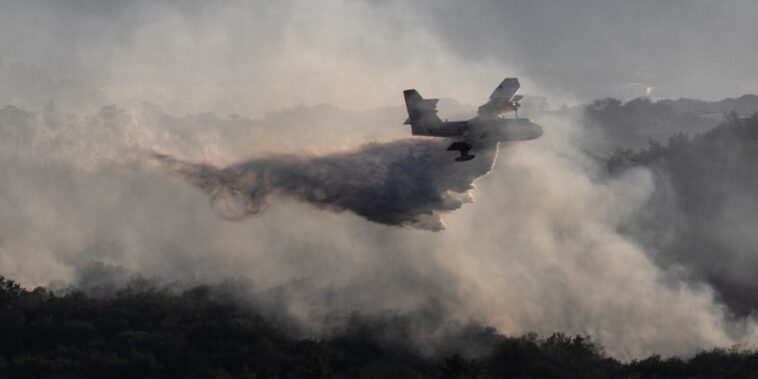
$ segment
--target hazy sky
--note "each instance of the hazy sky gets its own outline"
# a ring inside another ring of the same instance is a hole
[[[712,99],[758,92],[758,79],[749,71],[758,65],[758,51],[751,47],[758,30],[758,3],[750,0],[712,1],[708,0],[630,1],[613,0],[455,1],[281,1],[275,2],[241,1],[208,2],[196,1],[34,1],[3,0],[0,15],[0,55],[5,63],[20,62],[41,67],[56,77],[75,78],[102,89],[113,101],[148,100],[185,110],[198,108],[252,114],[296,104],[332,103],[353,109],[397,104],[400,90],[415,86],[423,95],[454,98],[475,104],[482,102],[503,76],[521,76],[524,92],[549,95],[558,102],[590,99],[610,95],[628,97],[643,95],[651,87],[653,97],[694,97]]]

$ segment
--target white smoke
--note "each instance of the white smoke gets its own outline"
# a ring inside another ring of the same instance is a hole
[[[328,332],[331,314],[365,313],[436,314],[436,321],[422,317],[417,322],[418,332],[428,336],[442,331],[424,329],[424,325],[442,329],[472,321],[484,322],[507,334],[561,332],[591,334],[613,355],[627,359],[653,353],[684,354],[704,348],[754,342],[754,325],[750,319],[731,321],[706,284],[693,284],[655,265],[637,244],[616,230],[650,195],[654,185],[649,172],[639,169],[609,180],[581,150],[583,136],[575,126],[554,117],[537,120],[547,130],[540,140],[502,146],[498,164],[475,184],[477,201],[459,209],[460,199],[450,202],[446,191],[467,193],[473,180],[491,167],[483,155],[478,166],[459,165],[437,140],[404,140],[356,147],[337,153],[264,156],[224,169],[186,163],[204,160],[203,141],[213,142],[220,156],[237,157],[236,133],[224,132],[229,119],[206,117],[210,133],[192,128],[167,133],[178,120],[169,116],[146,118],[143,112],[114,112],[120,116],[78,116],[55,135],[60,125],[38,113],[7,108],[3,112],[2,135],[16,135],[14,144],[3,144],[0,193],[0,273],[32,286],[93,279],[92,266],[108,269],[100,276],[122,278],[129,272],[192,283],[235,277],[249,278],[258,289],[288,288],[277,309],[296,321],[310,335]],[[226,204],[227,209],[251,212],[247,174],[258,180],[260,170],[279,169],[265,213],[239,222],[228,222],[215,215],[203,192],[146,164],[133,164],[148,149],[171,152],[183,159],[163,162],[194,179],[198,168],[207,167],[212,184],[199,186],[213,193],[220,188],[240,190],[248,197],[222,197],[242,202]],[[437,233],[389,227],[363,220],[379,220],[374,212],[388,204],[380,196],[413,185],[430,192],[403,205],[389,224],[406,224],[435,229],[443,215],[447,230]],[[261,135],[281,133],[273,123],[260,130],[256,120],[244,124]],[[336,201],[313,207],[326,199],[338,199],[335,193],[362,201],[351,203]],[[127,151],[130,164],[116,164],[123,152]],[[375,206],[370,213],[361,211],[362,202]],[[400,163],[396,171],[384,171],[391,162]],[[351,212],[329,213],[323,207]],[[118,138],[135,134],[152,138]],[[467,174],[463,167],[481,167]],[[229,180],[219,188],[215,180]]]
[[[693,33],[679,33],[673,47],[658,45],[643,31],[670,30],[671,17],[659,17],[657,10],[680,13],[676,5],[649,5],[643,10],[654,28],[639,28],[639,17],[626,19],[621,29],[612,18],[595,16],[574,5],[500,4],[481,8],[466,4],[414,5],[409,12],[406,3],[333,2],[252,2],[189,6],[170,1],[109,2],[87,8],[79,2],[9,2],[0,16],[0,85],[0,274],[30,286],[81,282],[98,279],[93,267],[114,280],[136,273],[193,283],[243,276],[264,292],[285,288],[279,311],[298,321],[308,333],[325,333],[328,315],[354,312],[434,315],[438,327],[480,320],[512,335],[528,331],[589,333],[618,358],[641,357],[651,353],[684,354],[709,347],[756,342],[753,319],[731,320],[706,284],[683,281],[681,273],[657,267],[641,247],[617,229],[650,195],[655,184],[646,170],[635,170],[608,180],[582,151],[586,137],[565,120],[541,119],[546,134],[538,141],[502,146],[496,167],[476,182],[476,202],[460,207],[473,181],[487,170],[477,169],[461,178],[441,142],[405,143],[401,89],[415,87],[425,96],[450,96],[480,104],[503,76],[521,76],[524,89],[562,88],[565,98],[601,93],[618,82],[656,83],[656,93],[673,95],[729,93],[732,86],[755,87],[748,60],[731,60],[731,80],[703,74],[723,65],[723,54],[713,54],[708,38],[688,38]],[[214,206],[229,217],[255,213],[247,180],[273,164],[271,156],[287,158],[278,173],[295,172],[297,187],[275,175],[265,212],[234,223],[218,218],[202,191],[145,163],[146,152],[155,151],[174,157],[168,166],[182,170],[206,167],[213,177],[232,178],[222,186],[200,186],[218,199]],[[371,157],[370,169],[382,171],[390,161],[404,164],[379,176],[384,184],[404,180],[408,188],[422,185],[433,196],[403,205],[389,223],[440,229],[443,212],[446,230],[437,233],[378,225],[375,212],[362,213],[358,204],[371,202],[384,192],[370,180],[351,183],[349,191],[332,191],[362,175],[361,165],[351,159]],[[566,45],[564,35],[598,36],[605,29],[617,31],[600,38],[613,44],[596,44],[594,53]],[[744,21],[730,23],[735,35],[750,39],[755,24],[744,7],[731,6],[720,17],[740,14]],[[357,196],[356,203],[330,202],[328,211],[312,206],[336,193]],[[711,5],[689,6],[688,20],[711,20]],[[394,107],[349,112],[329,105],[286,107],[326,102],[358,110],[390,104]],[[430,155],[423,164],[404,155],[418,147]],[[692,50],[703,54],[696,69],[674,76],[692,63]],[[523,27],[534,29],[530,39],[512,39]],[[153,101],[182,116],[172,116],[142,101]],[[679,28],[694,25],[721,27],[718,22],[686,22]],[[603,12],[625,15],[612,5],[602,5]],[[534,19],[550,23],[566,33],[556,33]],[[437,332],[419,327],[427,341]],[[639,46],[630,60],[626,46]],[[264,115],[253,119],[227,113]],[[123,105],[100,108],[106,100]],[[8,57],[34,63],[17,65]],[[607,54],[620,46],[624,54]]]

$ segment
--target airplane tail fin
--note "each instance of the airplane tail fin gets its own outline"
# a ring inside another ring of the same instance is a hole
[[[436,106],[438,99],[423,99],[419,93],[414,89],[404,90],[405,101],[409,117],[403,124],[410,124],[414,135],[420,134],[426,129],[440,126],[442,122],[438,116]]]

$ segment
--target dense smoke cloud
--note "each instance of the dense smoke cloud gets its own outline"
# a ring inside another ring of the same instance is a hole
[[[313,157],[293,155],[276,155],[266,158],[256,159],[221,169],[205,164],[194,164],[178,160],[162,154],[153,154],[153,158],[164,164],[169,171],[184,178],[210,195],[213,206],[224,218],[235,220],[258,214],[266,207],[269,197],[276,194],[288,196],[315,206],[339,212],[348,210],[371,221],[387,225],[408,226],[435,231],[444,229],[442,214],[460,208],[464,203],[472,201],[473,182],[491,170],[497,155],[497,146],[482,146],[477,149],[478,158],[471,162],[461,163],[453,160],[454,153],[446,151],[448,141],[407,139],[389,142],[368,144],[350,152]]]
[[[353,109],[365,109],[393,104],[400,96],[399,90],[410,83],[422,90],[452,94],[465,101],[483,101],[503,75],[504,65],[492,62],[473,70],[462,58],[450,54],[435,36],[429,33],[414,14],[398,11],[402,4],[386,6],[377,3],[336,0],[319,3],[303,1],[268,2],[264,1],[236,1],[213,4],[200,3],[189,5],[169,0],[132,2],[48,1],[35,4],[15,0],[5,3],[6,11],[0,14],[0,34],[10,37],[23,32],[25,43],[20,45],[14,38],[0,38],[0,59],[10,66],[17,62],[44,69],[52,78],[65,78],[88,88],[97,88],[103,96],[87,96],[88,101],[108,101],[131,107],[146,101],[160,104],[173,113],[181,114],[209,110],[225,115],[230,113],[259,116],[270,111],[298,104],[336,104]],[[33,92],[42,99],[33,99],[36,103],[50,101],[66,102],[59,98],[71,91],[25,91],[5,96],[0,88],[0,95],[18,106],[25,106],[32,101],[23,95]],[[13,77],[5,82],[0,74],[2,88],[18,88]],[[44,25],[44,28],[29,28],[28,25]]]
[[[481,153],[468,165],[453,161],[443,142],[432,139],[402,139],[343,148],[339,153],[268,153],[232,166],[224,162],[240,160],[237,139],[244,131],[268,141],[285,141],[299,130],[292,120],[310,119],[316,125],[328,125],[336,117],[352,127],[363,121],[366,128],[386,130],[385,119],[394,119],[396,110],[361,112],[293,108],[262,120],[229,119],[210,115],[174,118],[150,107],[136,112],[109,106],[93,115],[66,116],[50,109],[36,112],[7,108],[0,112],[3,140],[15,143],[3,145],[0,214],[0,263],[5,274],[29,285],[81,283],[83,287],[93,288],[137,274],[192,284],[238,277],[250,279],[259,294],[252,295],[270,317],[287,319],[301,335],[318,336],[340,330],[352,311],[367,315],[397,314],[412,320],[409,338],[428,354],[444,348],[445,336],[469,322],[482,322],[507,334],[567,332],[593,335],[615,357],[637,357],[652,353],[686,353],[704,348],[752,341],[752,322],[747,317],[732,323],[708,286],[658,266],[636,242],[616,230],[632,219],[656,188],[650,171],[639,169],[608,179],[599,164],[580,151],[585,131],[560,116],[536,119],[548,132],[539,140],[503,146],[492,172],[476,181],[477,201],[444,215],[446,231],[435,234],[365,222],[356,214],[376,221],[437,229],[444,211],[460,207],[473,180],[488,171],[495,156]],[[265,213],[232,223],[215,216],[204,195],[194,187],[139,162],[146,150],[169,152],[175,158],[161,157],[162,168],[186,178],[223,201],[214,208],[238,217],[254,210],[250,199],[268,199]],[[251,198],[249,194],[258,183],[270,197]],[[388,200],[378,194],[394,196],[398,207],[385,209]],[[338,214],[318,208],[347,211]]]
[[[736,96],[754,87],[748,63],[753,52],[738,41],[755,35],[745,0],[720,4],[701,1],[623,5],[619,2],[491,4],[484,8],[449,3],[287,2],[233,2],[192,6],[171,1],[9,3],[0,16],[0,178],[0,273],[28,285],[93,286],[139,274],[182,283],[205,283],[238,276],[252,281],[257,295],[271,303],[271,316],[292,319],[298,328],[318,337],[342,326],[329,323],[349,313],[411,315],[418,344],[428,344],[452,325],[480,322],[508,334],[567,332],[593,335],[613,355],[629,359],[653,353],[672,354],[757,341],[751,305],[737,318],[722,304],[717,280],[731,278],[754,289],[750,267],[756,267],[750,233],[756,228],[751,191],[744,192],[701,228],[740,243],[725,268],[694,276],[685,269],[712,265],[720,256],[691,245],[678,249],[674,262],[663,260],[650,224],[668,238],[666,223],[677,221],[679,194],[668,196],[664,172],[634,166],[613,175],[582,151],[606,136],[563,116],[529,115],[546,128],[542,139],[503,147],[491,173],[495,150],[462,164],[436,140],[409,140],[400,90],[414,86],[427,97],[452,96],[471,104],[481,103],[503,76],[522,76],[523,93],[543,92],[554,105],[569,97],[606,96],[606,90],[634,83],[676,96]],[[659,224],[644,223],[648,206],[673,217]],[[170,176],[144,162],[145,152],[155,152]],[[437,234],[380,224],[440,229],[443,214],[446,230]],[[727,28],[736,41],[725,45],[713,28]],[[212,212],[238,219],[265,209],[265,214],[229,223]],[[172,175],[186,179],[216,199],[210,208],[206,195]],[[475,181],[477,201],[463,206]],[[441,113],[451,109],[440,101]]]

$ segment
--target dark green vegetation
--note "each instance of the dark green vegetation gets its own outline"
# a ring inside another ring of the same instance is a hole
[[[602,378],[614,377],[637,378],[746,378],[758,376],[758,353],[717,350],[699,353],[690,360],[654,356],[644,360],[622,363],[606,356],[598,345],[583,337],[568,337],[559,333],[543,340],[532,334],[516,338],[499,335],[492,328],[474,327],[467,329],[465,343],[486,346],[490,352],[474,359],[465,358],[454,352],[467,346],[451,346],[451,353],[438,357],[422,357],[412,346],[413,342],[389,343],[380,334],[388,332],[403,334],[405,324],[399,315],[382,320],[354,316],[341,332],[320,340],[290,338],[282,326],[265,319],[251,307],[244,306],[222,287],[201,286],[180,292],[162,290],[137,279],[112,296],[95,297],[79,292],[56,295],[42,288],[29,291],[10,280],[0,279],[0,378],[97,377],[298,378]]]
[[[589,127],[597,129],[609,142],[628,147],[642,148],[649,139],[664,140],[679,133],[703,133],[719,125],[724,115],[733,112],[741,116],[745,116],[758,112],[758,95],[745,95],[735,99],[730,98],[714,102],[709,102],[691,99],[683,99],[673,100],[665,99],[654,101],[648,98],[639,98],[626,102],[611,98],[596,100],[582,108],[583,119]]]
[[[748,117],[740,117],[733,111],[718,126],[706,132],[692,136],[681,133],[673,134],[665,144],[650,139],[646,148],[637,151],[619,148],[605,163],[612,174],[620,173],[629,168],[642,166],[650,169],[654,176],[655,188],[650,199],[627,228],[627,232],[658,254],[654,257],[662,266],[680,265],[688,269],[691,275],[710,284],[733,313],[742,316],[758,310],[758,282],[755,278],[758,267],[755,251],[758,241],[755,228],[758,223],[758,113]]]
[[[716,127],[704,133],[694,134],[694,136],[681,132],[669,137],[666,145],[649,138],[647,148],[637,150],[618,148],[615,153],[608,161],[609,169],[614,171],[624,164],[642,165],[646,166],[663,165],[670,171],[675,172],[692,171],[693,167],[706,164],[713,167],[704,167],[708,170],[718,169],[743,170],[755,170],[758,164],[758,113],[742,118],[735,111],[725,115],[724,120]]]

